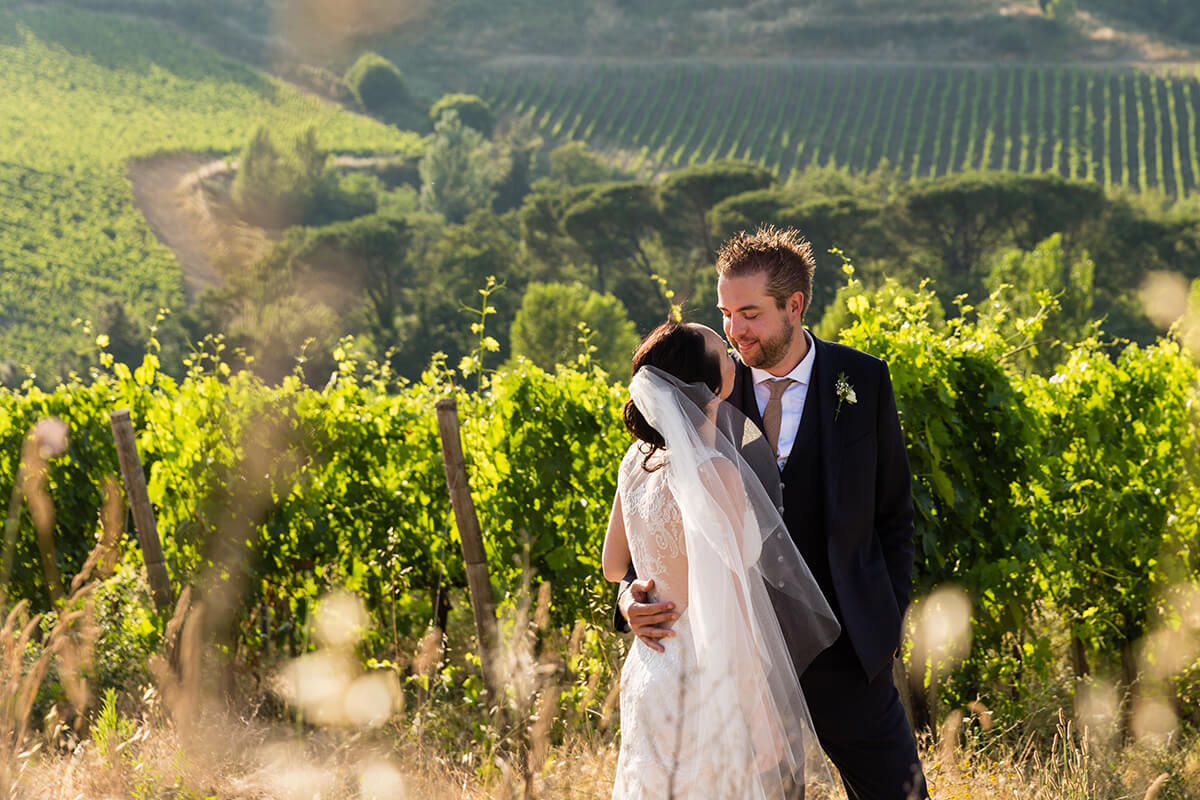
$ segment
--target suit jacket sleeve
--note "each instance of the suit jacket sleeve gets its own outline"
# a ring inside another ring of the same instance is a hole
[[[875,511],[875,529],[880,542],[898,607],[902,617],[909,603],[912,581],[914,550],[914,519],[911,472],[887,364],[881,362],[881,379],[879,395],[877,424],[878,442]]]
[[[630,629],[628,622],[622,613],[619,607],[619,603],[614,602],[613,627],[618,633],[628,633]],[[623,592],[628,588],[633,581],[637,580],[637,573],[631,563],[626,574],[619,586],[617,597],[618,601]]]

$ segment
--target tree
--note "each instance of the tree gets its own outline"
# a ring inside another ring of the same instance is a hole
[[[290,142],[278,146],[264,126],[260,125],[254,129],[242,154],[231,192],[234,203],[246,218],[263,226],[283,228],[303,220],[311,208],[327,168],[327,157],[319,151],[314,127],[308,126]]]
[[[1018,248],[1029,251],[1053,234],[1064,234],[1062,244],[1069,252],[1082,231],[1103,216],[1107,204],[1102,187],[1093,181],[1068,180],[1052,172],[1033,175],[1009,175],[1004,177],[1016,199],[1011,225],[1013,241]]]
[[[1042,10],[1048,18],[1061,21],[1066,21],[1072,18],[1076,11],[1077,7],[1075,0],[1049,0],[1046,2],[1042,3]]]
[[[525,356],[545,370],[553,370],[556,364],[568,365],[586,354],[612,377],[621,379],[629,372],[632,355],[639,339],[622,303],[611,294],[599,294],[580,284],[531,283],[527,288],[520,308],[512,325],[512,354]],[[581,335],[580,323],[586,324],[587,336]]]
[[[378,346],[383,349],[396,343],[396,317],[399,311],[402,292],[412,284],[412,268],[407,259],[413,236],[412,226],[408,219],[387,217],[373,214],[319,229],[299,256],[313,270],[341,284],[346,291],[365,296],[370,309],[369,326]]]
[[[495,161],[491,148],[479,132],[462,124],[455,111],[447,111],[437,124],[433,138],[419,164],[421,180],[421,205],[424,210],[442,214],[451,223],[461,223],[472,210],[490,207],[496,195],[495,186],[503,177],[501,166]]]
[[[581,246],[597,267],[596,290],[602,293],[606,291],[610,267],[621,261],[633,261],[641,266],[647,275],[653,270],[642,242],[657,229],[661,217],[655,199],[654,188],[646,182],[626,181],[597,184],[589,187],[563,212],[562,227]]]
[[[534,262],[535,268],[532,278],[545,281],[559,281],[584,277],[576,273],[579,267],[590,264],[590,258],[581,245],[563,229],[562,220],[567,209],[588,191],[575,189],[547,178],[540,178],[533,182],[532,191],[525,196],[517,212],[522,243]]]
[[[476,347],[479,337],[470,327],[479,318],[466,312],[465,306],[477,304],[479,291],[491,276],[504,287],[489,295],[488,304],[496,310],[485,322],[486,333],[498,340],[500,353],[507,353],[510,324],[515,316],[526,281],[525,262],[511,218],[500,218],[484,209],[473,213],[460,225],[446,225],[435,218],[425,219],[414,231],[413,251],[409,260],[414,266],[412,291],[406,293],[405,309],[398,322],[398,333],[401,343],[394,365],[404,376],[417,377],[427,367],[432,354],[439,351],[447,355],[448,363],[456,364]],[[484,367],[496,367],[502,356],[486,352]]]
[[[833,299],[836,287],[840,279],[841,262],[830,256],[830,249],[837,247],[859,260],[878,258],[888,259],[889,274],[896,275],[900,272],[889,257],[895,252],[889,246],[882,228],[882,207],[876,202],[848,196],[833,198],[817,198],[782,209],[778,216],[778,225],[795,227],[802,232],[812,245],[817,267],[809,310],[815,318]]]
[[[224,323],[220,326],[239,338],[255,358],[255,371],[271,381],[290,373],[306,339],[312,338],[316,343],[306,351],[306,374],[320,381],[327,371],[332,344],[345,333],[367,334],[361,338],[380,355],[403,342],[402,320],[413,301],[411,295],[416,278],[411,264],[418,263],[413,254],[422,216],[393,217],[374,214],[320,228],[291,227],[271,250],[241,274],[232,276],[227,285],[205,296],[204,309]]]
[[[766,223],[779,224],[783,210],[794,203],[793,193],[785,187],[774,186],[769,188],[743,192],[727,198],[712,207],[707,216],[711,240],[722,241],[741,231],[753,231],[760,225]]]
[[[1061,361],[1060,346],[1071,347],[1088,338],[1091,329],[1095,327],[1093,310],[1095,265],[1085,252],[1075,259],[1068,258],[1063,246],[1062,234],[1056,234],[1039,244],[1031,253],[1018,250],[1009,251],[998,260],[987,279],[987,287],[991,293],[1003,292],[1015,318],[1032,318],[1045,309],[1048,316],[1043,325],[1039,342],[1047,347],[1033,347],[1021,354],[1023,363],[1043,373],[1049,373]]]
[[[715,241],[722,241],[740,230],[752,231],[762,224],[796,228],[811,242],[817,266],[808,319],[816,319],[832,299],[839,280],[837,261],[827,255],[834,246],[853,256],[856,262],[893,255],[882,226],[882,205],[862,193],[847,194],[834,187],[835,194],[825,195],[818,192],[799,192],[792,184],[745,192],[726,199],[714,206],[708,214],[711,235]],[[896,273],[895,259],[888,259],[889,274]]]
[[[919,260],[924,254],[938,264],[945,281],[937,288],[944,293],[980,292],[982,260],[1010,235],[1018,210],[1024,199],[1014,188],[1008,176],[998,173],[962,173],[942,178],[908,184],[894,199],[888,214],[896,229],[892,238],[907,243]]]
[[[150,335],[147,327],[130,317],[124,303],[116,299],[109,299],[100,306],[94,325],[95,332],[108,336],[107,351],[113,356],[115,361],[135,368],[141,364],[147,349],[147,341]]]
[[[376,175],[357,171],[342,173],[331,169],[326,171],[317,189],[313,203],[304,221],[308,225],[324,225],[365,216],[377,212],[380,197],[385,191],[382,183]]]
[[[430,109],[430,119],[435,126],[446,112],[454,111],[465,126],[472,128],[480,133],[486,138],[491,137],[496,124],[495,116],[489,104],[477,95],[456,93],[443,95]]]
[[[893,228],[890,236],[920,261],[932,260],[942,270],[946,285],[938,288],[944,293],[981,293],[985,261],[1000,247],[1011,244],[1028,251],[1054,233],[1065,233],[1064,244],[1068,250],[1081,233],[1104,213],[1105,201],[1102,190],[1093,183],[1068,180],[1052,175],[1028,176],[997,172],[978,172],[950,175],[908,185],[894,197],[887,214]]]
[[[689,265],[679,288],[682,294],[690,296],[694,289],[696,274],[701,268],[712,262],[715,251],[708,214],[721,201],[742,193],[770,188],[775,182],[774,175],[764,168],[748,162],[723,160],[681,168],[669,174],[658,188],[665,223],[664,240],[669,247],[679,253],[680,261]]]
[[[495,135],[494,150],[501,174],[493,207],[498,214],[519,207],[531,188],[531,181],[535,170],[537,153],[542,148],[543,140],[534,131],[528,117],[520,116],[508,121]]]
[[[347,71],[345,77],[345,83],[363,108],[373,113],[394,111],[411,103],[411,97],[406,83],[399,69],[391,62],[376,53],[368,51],[363,53]]]
[[[589,151],[585,143],[577,141],[571,141],[554,148],[549,154],[549,177],[554,181],[571,186],[576,186],[613,180],[615,176],[615,170],[607,165],[597,156]]]

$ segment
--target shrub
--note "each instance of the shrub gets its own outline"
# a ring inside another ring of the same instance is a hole
[[[318,149],[314,130],[310,125],[290,145],[278,146],[264,126],[258,125],[242,153],[240,164],[232,189],[234,203],[246,218],[267,227],[284,227],[304,219],[312,207],[326,168],[326,158]]]
[[[609,181],[616,179],[615,170],[606,164],[600,157],[589,151],[585,143],[577,141],[572,141],[560,145],[549,153],[549,174],[550,178],[561,183],[572,186]]]
[[[375,112],[391,110],[409,104],[411,97],[407,85],[398,68],[388,60],[373,52],[366,52],[350,67],[345,76],[345,82],[354,96],[365,110]]]
[[[313,205],[305,220],[308,225],[319,226],[341,221],[354,219],[374,213],[377,209],[379,197],[383,187],[378,177],[372,174],[361,172],[340,173],[330,170],[322,180]]]
[[[587,355],[611,376],[624,377],[629,371],[632,354],[638,343],[638,337],[621,301],[610,294],[599,294],[580,284],[531,283],[527,289],[512,327],[512,346],[514,354],[523,355],[545,370],[553,370],[556,364],[570,364],[581,356]],[[586,344],[579,327],[584,323],[591,335]]]
[[[452,110],[456,111],[463,125],[477,130],[485,137],[490,137],[495,127],[495,116],[489,104],[476,95],[470,94],[447,94],[437,101],[430,109],[430,119],[435,126],[445,113]]]
[[[441,214],[452,223],[461,223],[469,213],[478,209],[489,208],[496,195],[495,187],[502,177],[502,166],[496,162],[488,142],[476,131],[462,124],[455,112],[447,112],[438,122],[434,135],[419,165],[422,186],[420,195],[422,209]]]

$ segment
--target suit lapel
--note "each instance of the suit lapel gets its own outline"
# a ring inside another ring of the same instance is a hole
[[[735,384],[732,398],[737,398],[737,406],[747,418],[751,420],[760,430],[764,427],[755,396],[753,377],[749,367],[739,363],[735,378]]]
[[[836,404],[835,378],[839,373],[836,350],[827,343],[813,335],[812,339],[816,350],[816,362],[809,392],[819,392],[822,400],[819,404],[819,433],[821,444],[821,460],[825,528],[826,536],[834,536],[835,502],[837,495],[840,452],[836,442],[836,427],[834,419]],[[750,368],[740,363],[735,378],[735,384],[731,399],[736,398],[737,407],[761,430],[763,425],[754,391],[754,385]],[[784,476],[788,469],[785,464]]]
[[[836,396],[835,385],[839,365],[835,363],[836,351],[825,342],[813,336],[813,340],[817,351],[815,375],[810,391],[817,391],[824,402],[820,403],[820,426],[822,470],[825,512],[824,517],[827,536],[832,538],[834,534],[833,524],[837,517],[835,503],[837,493],[841,451],[836,442],[835,408],[836,404],[833,400]]]

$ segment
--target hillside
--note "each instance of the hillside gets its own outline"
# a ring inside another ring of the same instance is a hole
[[[1127,12],[1114,16],[1112,0],[1078,0],[1073,15],[1046,13],[1035,0],[844,0],[664,0],[660,2],[528,0],[499,4],[480,0],[457,0],[429,13],[425,24],[403,42],[410,47],[424,40],[432,48],[450,48],[465,54],[523,53],[606,56],[736,57],[857,58],[895,60],[997,60],[1088,61],[1181,59],[1189,46],[1157,17]]]
[[[0,274],[0,372],[21,374],[25,365],[37,372],[66,362],[88,342],[75,320],[95,319],[116,299],[140,322],[148,325],[161,305],[179,309],[183,302],[181,273],[173,254],[158,241],[135,204],[128,174],[132,162],[166,152],[201,152],[218,158],[238,151],[257,122],[284,133],[313,125],[323,147],[338,152],[415,152],[417,138],[366,118],[334,109],[250,68],[192,44],[181,35],[118,16],[51,8],[0,12],[0,105],[5,111],[0,117]]]
[[[363,47],[380,49],[410,70],[445,73],[501,55],[545,55],[604,57],[674,57],[849,59],[936,61],[1162,62],[1194,59],[1200,39],[1200,19],[1189,0],[1157,0],[1153,3],[1131,3],[1120,0],[896,0],[665,0],[642,4],[627,0],[449,0],[437,4],[428,0],[179,0],[60,0],[79,7],[120,12],[167,21],[242,60],[269,66],[283,58],[343,67]]]
[[[1099,61],[1104,54],[1086,41],[1133,47],[1107,53],[1114,58],[1190,57],[1187,48],[1133,29],[1101,35],[1087,1],[1070,21],[1046,18],[1035,4],[928,0],[908,6],[884,0],[841,4],[756,2],[736,8],[671,0],[653,6],[525,0],[509,4],[352,1],[339,10],[322,2],[269,3],[264,0],[73,0],[35,8],[12,3],[0,12],[0,102],[8,112],[0,123],[0,271],[0,382],[18,382],[28,368],[46,379],[81,365],[93,330],[144,331],[163,305],[179,311],[193,300],[187,289],[224,283],[211,258],[214,238],[196,229],[176,188],[185,181],[196,198],[220,177],[225,198],[235,171],[220,161],[237,154],[257,124],[284,140],[313,125],[321,151],[344,156],[414,155],[430,127],[425,111],[444,91],[480,93],[503,120],[524,117],[532,131],[501,124],[502,134],[528,138],[489,142],[488,156],[513,178],[503,201],[491,209],[507,230],[493,262],[470,262],[461,279],[469,294],[489,275],[513,271],[513,292],[525,286],[526,241],[516,242],[500,215],[521,205],[534,180],[549,174],[549,150],[561,142],[580,139],[627,175],[657,178],[674,169],[721,159],[752,160],[786,182],[812,165],[863,173],[886,162],[901,181],[985,168],[1051,174],[1185,197],[1200,183],[1200,145],[1195,141],[1200,89],[1194,60],[1149,65]],[[348,62],[369,46],[397,62],[414,97],[404,123],[424,130],[406,133],[338,105],[357,104],[339,78]],[[458,330],[458,301],[405,283],[401,319],[383,321],[389,338],[431,311],[412,297],[446,303],[446,325]],[[1013,24],[1049,37],[1023,49],[1027,62],[967,34],[968,29],[997,34]],[[235,322],[227,307],[222,327],[205,307],[173,341],[192,341]],[[259,232],[248,252],[265,253],[284,231]],[[425,264],[455,250],[449,225],[446,243],[418,256]],[[406,205],[415,208],[421,178],[410,162]],[[803,39],[822,25],[832,34],[810,47]],[[666,273],[694,256],[674,254],[659,269]],[[302,90],[269,72],[295,80],[318,77]],[[567,259],[584,264],[588,247]],[[528,164],[511,157],[528,146]],[[552,237],[562,219],[547,217]],[[552,266],[544,277],[567,280]],[[281,321],[307,317],[279,311]],[[185,285],[181,264],[195,280]]]

